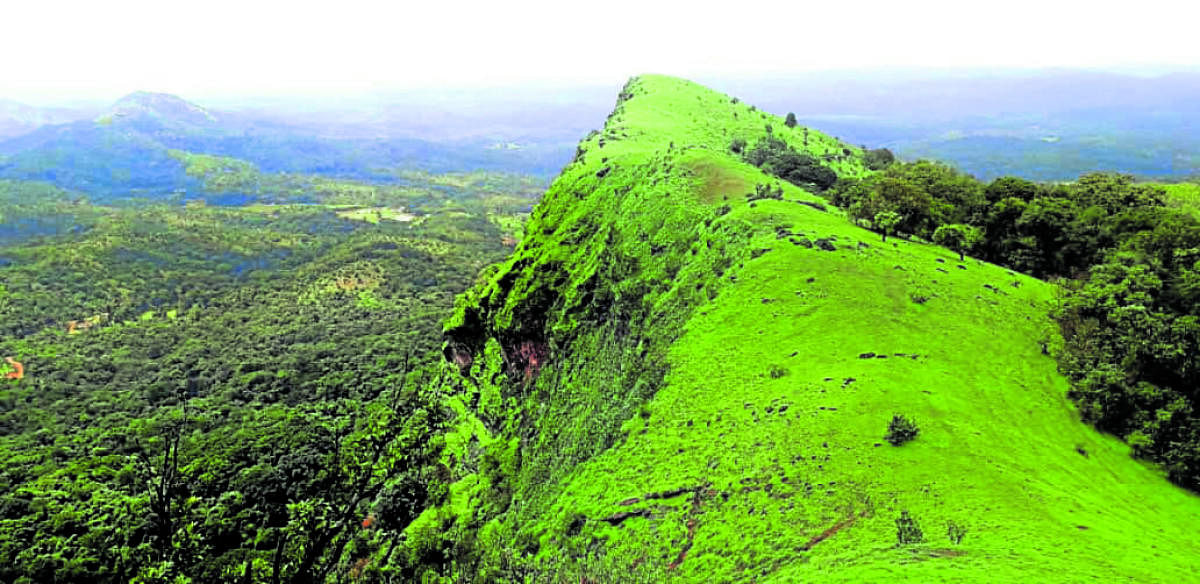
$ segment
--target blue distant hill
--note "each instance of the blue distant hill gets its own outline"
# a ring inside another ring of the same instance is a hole
[[[724,80],[713,84],[776,113],[795,112],[799,122],[857,144],[888,148],[904,159],[929,158],[946,161],[983,180],[1012,174],[1035,180],[1070,180],[1088,171],[1109,170],[1156,178],[1179,179],[1200,174],[1200,74],[1185,72],[1147,76],[1076,70],[1015,71],[911,71],[814,72],[768,80]]]
[[[374,181],[393,181],[397,167],[430,171],[493,170],[548,176],[557,172],[570,156],[570,149],[495,148],[485,141],[446,143],[410,138],[328,138],[307,129],[239,114],[211,111],[169,94],[137,92],[119,100],[105,113],[91,120],[45,125],[29,133],[0,142],[0,178],[42,181],[87,194],[99,200],[114,197],[158,197],[202,190],[200,182],[186,174],[182,162],[167,152],[177,150],[242,159],[266,173],[298,173]]]

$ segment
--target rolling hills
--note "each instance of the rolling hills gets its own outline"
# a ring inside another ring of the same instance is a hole
[[[438,172],[473,170],[495,170],[549,176],[558,170],[570,151],[559,148],[498,149],[488,140],[455,143],[398,136],[338,137],[309,128],[247,113],[210,110],[169,94],[136,92],[119,100],[95,119],[43,125],[30,132],[0,141],[0,179],[47,182],[64,189],[84,192],[94,201],[136,198],[162,199],[179,193],[191,199],[232,193],[214,190],[190,174],[181,154],[231,158],[269,174],[313,174],[334,178],[397,184],[396,169]]]
[[[49,124],[61,124],[89,117],[90,111],[85,108],[70,108],[60,107],[56,108],[36,107],[15,101],[0,98],[0,140],[6,139],[28,133],[42,126]]]
[[[1200,498],[1167,482],[1160,471],[1130,459],[1128,447],[1080,422],[1051,354],[1060,340],[1047,312],[1056,302],[1055,286],[918,241],[888,240],[856,226],[810,191],[771,177],[730,151],[731,143],[778,139],[847,178],[868,174],[862,151],[692,83],[662,76],[642,76],[627,83],[603,130],[588,136],[535,211],[512,257],[484,271],[445,324],[444,407],[450,414],[441,460],[449,485],[407,529],[403,563],[422,581],[937,582],[1194,581],[1200,561]],[[921,432],[911,443],[893,446],[883,439],[896,413],[916,420]]]

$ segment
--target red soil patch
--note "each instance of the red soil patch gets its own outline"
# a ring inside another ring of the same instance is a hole
[[[690,491],[692,495],[691,517],[687,520],[687,534],[686,541],[677,555],[676,559],[667,566],[667,570],[675,570],[682,564],[694,543],[695,534],[698,526],[698,522],[695,516],[699,514],[704,500],[712,497],[705,495],[716,492],[709,489],[705,489],[704,486],[701,486],[688,489],[679,489],[679,494]]]
[[[18,380],[23,378],[24,374],[24,368],[22,363],[16,361],[10,357],[6,357],[5,361],[16,370],[6,374],[6,379],[11,379]]]

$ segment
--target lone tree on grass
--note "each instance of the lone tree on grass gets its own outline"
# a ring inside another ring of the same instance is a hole
[[[970,250],[982,240],[982,234],[979,229],[969,225],[961,224],[947,224],[938,227],[933,234],[933,241],[938,244],[949,248],[959,254],[961,261],[965,260],[965,252]]]
[[[882,236],[882,241],[885,242],[888,235],[894,233],[895,228],[902,220],[901,215],[894,211],[883,211],[875,215],[872,223],[880,232]]]
[[[789,128],[794,128],[797,124],[797,120],[795,114],[790,111],[786,116],[784,124]]]

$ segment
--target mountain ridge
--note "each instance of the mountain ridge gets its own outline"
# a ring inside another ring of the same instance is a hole
[[[1165,482],[1161,473],[1130,459],[1128,447],[1085,426],[1066,397],[1067,383],[1040,347],[1058,335],[1048,316],[1054,289],[1043,282],[918,241],[879,241],[807,189],[781,181],[736,156],[731,143],[776,140],[826,163],[842,177],[868,173],[860,150],[683,80],[643,75],[628,82],[603,130],[589,135],[537,208],[513,257],[484,271],[446,323],[445,409],[454,413],[441,460],[452,479],[444,495],[407,528],[409,555],[428,580],[461,581],[888,581],[1074,581],[1125,578],[1164,582],[1193,575],[1200,549],[1187,533],[1200,515],[1200,499]],[[914,417],[922,427],[918,439],[903,446],[886,445],[883,437],[894,414]]]

